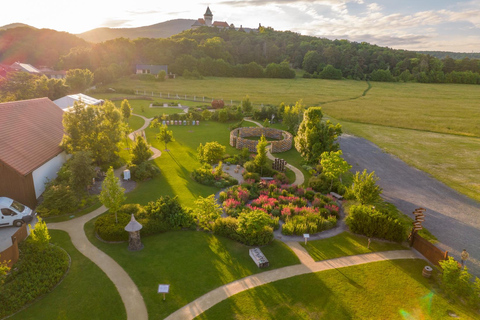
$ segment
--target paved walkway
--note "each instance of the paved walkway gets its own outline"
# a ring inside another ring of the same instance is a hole
[[[367,168],[368,172],[374,171],[380,179],[378,183],[383,189],[382,197],[387,201],[392,203],[404,213],[413,218],[412,212],[417,208],[422,207],[426,209],[424,226],[437,237],[439,241],[436,245],[460,261],[460,253],[465,247],[471,256],[466,264],[472,274],[480,277],[480,203],[469,198],[452,189],[426,173],[410,166],[398,158],[387,153],[371,142],[362,138],[346,134],[342,134],[339,139],[340,146],[343,151],[344,158],[353,166],[352,171],[362,171]]]
[[[379,261],[401,259],[415,259],[420,258],[412,251],[401,250],[397,251],[391,251],[365,254],[315,262],[302,255],[302,264],[281,268],[254,275],[235,281],[213,290],[190,303],[168,316],[165,320],[184,320],[193,319],[218,303],[238,293],[272,282],[300,275],[316,272],[358,265]],[[298,252],[302,250],[293,245]]]
[[[56,223],[51,223],[47,224],[48,228],[66,231],[70,235],[73,245],[84,255],[101,268],[114,284],[118,291],[126,309],[127,319],[138,320],[148,320],[148,312],[144,300],[137,287],[130,277],[118,263],[96,247],[88,240],[84,231],[84,224],[108,210],[103,206],[88,214],[68,221]],[[144,119],[145,123],[141,128],[129,134],[129,138],[134,140],[135,135],[139,134],[150,125],[151,120],[140,115],[133,114]],[[161,152],[157,149],[150,147],[154,154],[150,159],[155,159],[161,155]],[[115,175],[119,178],[125,167],[115,169]]]
[[[305,179],[303,173],[297,168],[287,163],[286,167],[291,170],[295,173],[296,179],[293,184],[297,185],[301,185],[304,183]],[[272,160],[275,160],[276,157],[272,155],[270,151],[270,147],[268,148],[267,149],[267,157]],[[255,124],[260,127],[264,126],[260,123],[256,121],[249,119],[245,118],[244,120]]]

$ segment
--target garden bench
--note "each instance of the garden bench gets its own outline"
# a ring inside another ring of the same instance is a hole
[[[253,249],[249,249],[249,254],[259,268],[269,267],[269,262],[267,258],[264,255],[259,248],[251,248]]]
[[[330,196],[331,195],[334,197],[338,200],[342,200],[343,198],[344,197],[334,192],[330,192]]]

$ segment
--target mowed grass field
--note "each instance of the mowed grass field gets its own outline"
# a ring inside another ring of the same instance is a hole
[[[390,127],[413,129],[417,130],[480,137],[480,86],[474,85],[439,84],[405,83],[388,83],[372,82],[372,87],[365,96],[352,100],[339,101],[323,104],[322,108],[325,113],[334,118],[344,121],[374,124]]]
[[[108,86],[117,88],[138,90],[142,94],[151,95],[152,91],[157,94],[161,92],[163,98],[170,92],[170,96],[179,95],[180,99],[186,94],[190,100],[195,95],[202,105],[202,97],[224,99],[226,104],[229,104],[230,100],[241,101],[247,94],[255,105],[268,104],[277,105],[283,102],[291,105],[302,98],[306,105],[318,105],[329,101],[347,99],[360,96],[368,86],[364,81],[339,81],[297,78],[293,79],[262,79],[240,78],[224,78],[210,77],[203,80],[191,80],[179,77],[163,82],[150,82],[123,78]],[[154,100],[163,100],[158,96],[154,96]]]
[[[248,94],[255,105],[287,103],[292,104],[301,98],[307,106],[320,105],[326,115],[342,124],[344,131],[370,140],[386,151],[395,155],[409,164],[432,175],[452,188],[476,200],[480,200],[480,119],[480,86],[449,84],[389,83],[371,82],[372,87],[364,97],[362,94],[368,86],[364,81],[339,81],[312,79],[255,79],[209,78],[202,80],[187,80],[179,78],[161,83],[153,83],[127,79],[123,79],[113,85],[114,87],[166,92],[170,91],[190,95],[203,95],[227,99],[240,100]]]

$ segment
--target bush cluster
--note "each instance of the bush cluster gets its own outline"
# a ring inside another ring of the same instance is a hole
[[[218,173],[214,170],[213,170],[211,166],[205,163],[203,166],[197,169],[192,172],[192,178],[196,181],[202,184],[216,187],[221,188],[238,184],[238,180],[225,173]]]
[[[375,209],[369,206],[359,205],[355,205],[350,208],[349,215],[346,220],[346,222],[352,232],[370,237],[373,237],[392,241],[401,242],[405,240],[407,232],[406,227],[399,220],[384,212]]]
[[[295,234],[300,235],[304,233],[315,233],[335,227],[339,214],[339,209],[332,197],[325,196],[311,190],[285,184],[278,180],[274,180],[269,182],[262,181],[257,183],[254,179],[244,181],[241,186],[235,186],[220,194],[220,199],[223,203],[224,212],[229,216],[235,218],[239,218],[244,212],[253,211],[262,211],[270,216],[270,227],[277,229],[280,220],[285,222],[283,226],[282,233],[288,235]]]
[[[69,261],[67,253],[63,250],[56,246],[49,245],[45,247],[40,247],[29,238],[19,244],[20,254],[20,258],[11,272],[6,278],[4,284],[0,286],[0,317],[2,318],[17,311],[27,304],[39,297],[51,291],[60,280],[68,269]]]
[[[132,177],[133,180],[138,181],[144,181],[148,179],[150,179],[160,174],[160,170],[154,163],[146,161],[145,161],[137,165],[133,164],[128,165],[128,169],[130,170]]]
[[[141,235],[146,236],[172,230],[178,230],[191,227],[195,225],[191,210],[185,208],[181,206],[177,197],[172,198],[168,195],[151,202],[144,206],[137,204],[129,204],[123,205],[117,213],[118,224],[115,221],[115,215],[111,213],[99,217],[95,222],[95,231],[100,238],[106,241],[124,241],[128,240],[128,234],[124,229],[130,220],[133,213],[135,218],[143,227],[141,230]]]

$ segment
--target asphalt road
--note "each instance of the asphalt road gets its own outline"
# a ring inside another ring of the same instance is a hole
[[[464,248],[470,253],[470,258],[466,264],[472,274],[480,277],[480,203],[473,200],[461,194],[425,173],[408,165],[396,157],[384,152],[377,146],[366,139],[344,134],[338,139],[345,158],[352,166],[352,172],[367,170],[369,172],[374,171],[380,179],[378,183],[383,189],[382,197],[387,201],[393,203],[403,212],[413,218],[412,212],[417,208],[422,207],[426,209],[424,226],[434,234],[439,240],[438,246],[460,261],[460,253]]]

